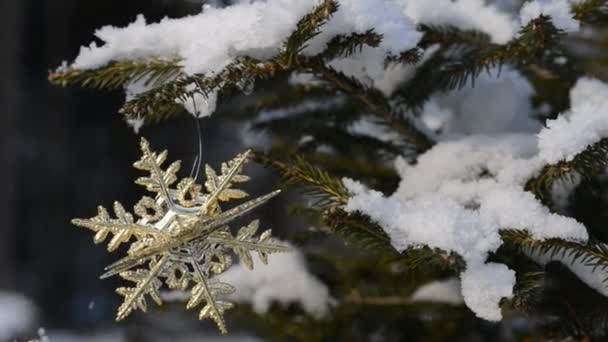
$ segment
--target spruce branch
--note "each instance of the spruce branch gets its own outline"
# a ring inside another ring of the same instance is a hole
[[[283,63],[288,67],[294,62],[299,54],[307,47],[306,43],[320,33],[320,29],[331,17],[338,9],[338,3],[334,0],[324,0],[321,4],[317,6],[309,13],[300,19],[294,31],[287,39],[283,47],[284,51],[282,54]]]
[[[339,71],[327,65],[321,60],[317,58],[306,58],[302,57],[299,62],[305,69],[321,79],[328,82],[338,89],[355,98],[362,102],[368,109],[373,114],[382,119],[402,135],[407,142],[412,145],[416,152],[421,153],[432,147],[434,143],[430,138],[417,129],[413,123],[397,115],[391,106],[388,100],[378,89],[366,87],[353,77],[350,77]]]
[[[316,7],[299,21],[295,29],[286,40],[281,53],[276,57],[268,61],[262,62],[250,57],[242,56],[219,72],[214,75],[197,74],[189,76],[185,76],[144,93],[125,104],[121,110],[128,118],[147,118],[157,122],[167,118],[177,111],[176,99],[182,102],[190,101],[196,93],[207,97],[211,92],[230,93],[233,89],[246,82],[274,78],[278,73],[291,70],[298,55],[306,46],[307,42],[318,34],[321,26],[325,23],[338,8],[337,1],[327,0]]]
[[[424,34],[418,45],[419,48],[426,49],[433,45],[440,44],[442,48],[458,45],[474,46],[480,48],[484,48],[497,45],[491,42],[491,37],[486,33],[478,30],[470,29],[462,29],[449,25],[428,25],[422,24],[417,27]]]
[[[602,173],[608,166],[608,138],[604,138],[598,142],[588,147],[582,152],[578,154],[570,161],[561,161],[555,164],[546,165],[538,175],[527,181],[525,189],[534,193],[536,197],[546,204],[551,204],[551,191],[553,184],[557,181],[566,177],[572,177],[576,173],[580,175],[586,179],[590,179]]]
[[[270,92],[266,93],[264,88],[259,92],[256,91],[256,97],[253,103],[247,104],[242,108],[233,109],[238,113],[234,116],[252,118],[256,118],[261,111],[269,111],[294,107],[308,100],[330,101],[336,98],[338,95],[335,90],[324,84],[315,85],[301,84],[286,84],[278,89],[273,88]]]
[[[355,54],[361,52],[364,46],[377,47],[382,40],[382,35],[377,33],[372,28],[363,33],[353,33],[346,35],[342,34],[336,36],[329,41],[326,48],[318,57],[328,61],[340,57],[347,57]]]
[[[601,243],[595,243],[583,244],[555,238],[540,240],[534,239],[526,230],[519,230],[508,229],[500,231],[502,240],[515,246],[523,250],[534,254],[566,257],[571,257],[573,262],[581,262],[588,266],[593,266],[594,270],[599,269],[605,272],[608,268],[608,245]],[[608,282],[608,277],[603,281]]]
[[[543,64],[549,52],[561,48],[561,43],[564,33],[553,25],[551,18],[547,16],[542,15],[534,19],[520,30],[519,36],[505,45],[496,45],[490,44],[487,48],[483,49],[477,54],[472,54],[473,59],[468,62],[448,66],[445,71],[448,77],[446,86],[451,89],[456,87],[460,88],[466,84],[469,79],[473,82],[476,77],[484,70],[487,70],[492,67],[499,67],[507,63],[517,66],[525,67],[535,64]]]
[[[416,47],[402,52],[397,55],[389,55],[386,57],[384,62],[385,68],[392,64],[399,64],[397,63],[406,64],[414,64],[420,61],[423,52],[422,48]]]
[[[252,58],[243,57],[230,64],[214,76],[208,76],[199,74],[190,76],[184,76],[143,93],[124,104],[120,111],[128,118],[136,118],[143,117],[156,122],[164,120],[176,112],[179,107],[175,100],[186,102],[193,99],[195,94],[206,96],[215,91],[227,91],[232,87],[237,87],[245,81],[250,80],[271,78],[283,70],[282,66],[275,62],[262,63]]]
[[[63,86],[74,85],[78,84],[83,87],[99,89],[113,89],[124,86],[129,83],[145,80],[145,85],[150,85],[154,86],[162,84],[177,77],[181,72],[181,67],[178,59],[165,59],[155,58],[157,59],[125,61],[115,62],[101,68],[89,70],[83,70],[66,67],[61,67],[53,71],[49,72],[48,78],[51,83],[56,85]]]
[[[421,26],[425,33],[419,45],[420,48],[426,49],[433,45],[440,44],[440,50],[427,60],[417,71],[414,77],[402,85],[396,90],[395,95],[400,102],[411,108],[418,109],[425,103],[432,93],[439,91],[448,91],[461,88],[469,83],[474,86],[475,79],[484,71],[488,72],[493,68],[501,68],[506,63],[527,71],[532,71],[536,73],[553,74],[546,70],[546,66],[554,63],[555,57],[563,55],[562,39],[565,34],[553,25],[550,17],[541,15],[520,29],[518,37],[503,45],[492,43],[487,35],[473,30],[461,30],[451,27]]]
[[[360,213],[348,213],[341,209],[333,207],[324,211],[322,217],[322,221],[332,234],[339,236],[345,243],[376,253],[383,254],[395,258],[399,258],[399,252],[391,245],[390,238],[380,226],[370,220],[367,216]]]
[[[600,22],[608,18],[608,1],[604,0],[586,0],[579,2],[572,5],[572,11],[574,19],[578,20],[585,23],[595,23]]]
[[[302,157],[297,156],[285,161],[272,158],[271,156],[255,151],[252,155],[253,160],[266,166],[273,168],[281,174],[285,185],[300,184],[309,187],[308,194],[317,198],[317,205],[324,207],[346,204],[350,195],[340,180],[332,176],[328,173],[314,166]]]

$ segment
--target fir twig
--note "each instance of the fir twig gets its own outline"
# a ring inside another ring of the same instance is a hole
[[[347,243],[363,249],[397,258],[399,254],[395,248],[390,244],[390,238],[379,225],[374,223],[366,216],[358,212],[352,213],[348,213],[343,210],[334,207],[326,210],[323,214],[322,221],[330,230],[334,234],[342,238]]]
[[[542,255],[566,257],[572,258],[572,262],[580,262],[588,266],[592,266],[594,270],[599,269],[605,272],[608,268],[608,245],[601,243],[591,243],[587,245],[555,238],[540,240],[535,240],[526,230],[501,230],[500,234],[503,241],[510,243],[517,247],[522,249],[527,252]],[[608,276],[604,281],[608,281]]]
[[[412,122],[404,119],[395,114],[386,97],[378,89],[366,87],[353,77],[349,77],[322,62],[322,60],[315,58],[301,58],[301,65],[310,72],[314,74],[321,79],[327,81],[338,89],[356,98],[364,104],[372,113],[385,121],[401,134],[404,139],[414,147],[417,152],[421,153],[432,147],[434,143],[431,139],[417,129]]]
[[[328,173],[312,165],[302,157],[297,156],[285,161],[274,159],[267,155],[259,152],[254,152],[252,155],[253,160],[274,169],[280,173],[286,185],[299,184],[310,187],[310,189],[307,193],[317,198],[319,206],[330,206],[346,204],[350,195],[340,180],[332,176]]]
[[[570,161],[561,161],[555,164],[546,165],[541,171],[540,174],[527,181],[525,189],[534,193],[534,195],[546,204],[551,204],[551,190],[554,183],[559,180],[569,176],[571,177],[576,173],[587,179],[591,179],[605,170],[608,165],[608,138],[605,138],[590,146],[582,152],[578,154]]]
[[[518,37],[503,45],[491,43],[487,35],[473,30],[461,30],[451,27],[444,27],[422,26],[426,33],[419,45],[423,49],[440,43],[440,51],[436,52],[423,66],[419,67],[415,76],[397,89],[395,95],[410,108],[419,108],[429,97],[433,93],[439,91],[448,91],[462,88],[470,82],[473,86],[476,78],[483,72],[495,67],[499,68],[506,64],[510,64],[526,70],[530,69],[537,70],[543,65],[552,63],[556,56],[562,54],[562,40],[564,33],[556,28],[549,17],[541,15],[529,23],[520,30]]]
[[[594,23],[599,22],[608,18],[608,1],[604,0],[586,0],[579,2],[572,5],[572,9],[573,17],[577,20],[587,23]]]
[[[333,38],[327,43],[327,47],[318,57],[328,61],[340,57],[347,57],[359,52],[361,52],[364,46],[377,47],[382,40],[382,35],[377,33],[372,28],[363,33],[353,33],[346,35],[338,35]]]
[[[179,75],[182,70],[177,59],[151,59],[149,60],[139,60],[114,62],[107,66],[101,68],[89,70],[83,70],[71,68],[59,68],[55,71],[49,72],[48,78],[51,83],[56,85],[65,86],[78,84],[84,87],[100,89],[114,89],[123,86],[128,83],[145,80],[145,85],[158,85],[173,79]]]
[[[338,9],[338,3],[333,0],[325,0],[325,1],[313,9],[313,11],[305,15],[298,23],[295,30],[293,32],[287,39],[284,45],[285,52],[282,55],[284,63],[287,67],[292,65],[301,51],[307,47],[306,43],[320,33],[320,29],[331,17]]]

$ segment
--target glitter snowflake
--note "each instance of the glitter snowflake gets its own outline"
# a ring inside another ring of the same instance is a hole
[[[145,312],[147,308],[147,295],[159,305],[163,304],[159,293],[164,282],[168,288],[191,292],[187,305],[188,309],[202,306],[198,319],[212,318],[222,333],[227,333],[223,313],[234,305],[224,298],[236,290],[229,284],[220,282],[216,276],[229,268],[232,263],[231,255],[235,255],[249,268],[253,267],[252,252],[256,253],[265,264],[269,253],[286,251],[285,247],[273,243],[269,229],[256,236],[260,221],[255,220],[240,229],[236,235],[231,234],[228,223],[266,202],[278,194],[279,190],[243,203],[225,211],[220,208],[220,203],[247,197],[247,193],[232,186],[248,181],[249,177],[242,174],[242,167],[249,155],[248,151],[223,164],[219,175],[209,166],[204,167],[206,175],[205,190],[191,178],[184,178],[179,182],[176,174],[181,166],[179,160],[162,169],[167,156],[166,150],[157,154],[151,150],[148,142],[142,138],[141,144],[142,158],[134,164],[135,168],[148,172],[150,176],[138,178],[135,182],[156,195],[154,197],[144,196],[134,207],[134,215],[130,213],[118,202],[113,203],[114,219],[104,207],[99,206],[97,216],[90,219],[74,219],[71,223],[95,231],[94,241],[99,244],[112,234],[107,251],[114,251],[123,243],[130,244],[126,256],[107,267],[101,278],[117,275],[135,284],[131,287],[120,287],[116,291],[125,298],[118,310],[116,320],[122,320],[134,310],[139,309]]]

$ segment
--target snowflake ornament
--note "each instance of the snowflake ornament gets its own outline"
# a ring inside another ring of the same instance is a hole
[[[188,309],[202,306],[198,319],[212,318],[222,333],[227,333],[223,313],[234,304],[225,300],[226,296],[234,292],[235,288],[229,284],[220,282],[215,276],[227,270],[232,264],[231,254],[236,254],[247,268],[253,268],[252,252],[256,252],[265,264],[269,253],[287,251],[286,247],[274,243],[269,229],[255,237],[259,224],[258,220],[253,221],[233,235],[228,226],[231,221],[249,212],[279,194],[278,190],[248,201],[224,211],[220,207],[219,203],[247,197],[247,193],[232,186],[248,181],[249,177],[241,173],[250,151],[246,151],[221,166],[221,174],[216,173],[209,165],[205,166],[206,180],[204,189],[191,178],[184,178],[179,182],[176,174],[180,167],[180,160],[163,169],[162,165],[167,157],[167,151],[156,153],[151,150],[147,141],[142,138],[141,143],[142,158],[133,165],[137,169],[149,172],[149,176],[137,178],[136,183],[143,186],[155,195],[151,197],[144,195],[134,208],[135,217],[118,202],[114,203],[114,219],[102,205],[98,209],[98,215],[90,219],[73,219],[72,224],[93,230],[95,243],[101,243],[111,234],[108,251],[114,251],[123,243],[130,244],[126,256],[107,267],[101,279],[116,275],[136,284],[131,287],[120,287],[115,291],[125,298],[117,313],[117,321],[124,319],[134,310],[139,309],[145,312],[147,308],[146,294],[158,305],[162,305],[160,290],[164,282],[168,288],[191,292],[187,305]]]

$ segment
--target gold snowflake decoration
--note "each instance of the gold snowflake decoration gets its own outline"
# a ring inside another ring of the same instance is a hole
[[[90,219],[73,219],[72,224],[93,230],[95,243],[101,243],[111,234],[108,251],[113,251],[124,243],[130,244],[126,256],[107,267],[101,279],[116,275],[134,283],[133,287],[120,287],[116,291],[125,298],[117,313],[117,321],[124,319],[134,310],[139,309],[145,312],[147,308],[146,294],[159,305],[163,304],[159,293],[164,282],[168,288],[191,292],[190,299],[187,304],[188,309],[202,306],[198,319],[212,318],[222,333],[227,333],[223,313],[234,305],[224,298],[236,289],[229,284],[220,282],[215,276],[227,270],[232,264],[231,254],[236,254],[249,269],[253,267],[252,252],[256,252],[262,262],[266,263],[269,253],[287,251],[286,247],[272,243],[270,229],[255,237],[260,221],[255,220],[239,230],[235,237],[231,232],[227,224],[263,204],[278,194],[278,190],[243,203],[225,211],[220,208],[220,203],[247,197],[247,193],[232,186],[248,181],[249,177],[241,173],[250,151],[237,155],[233,160],[222,164],[219,176],[209,165],[205,167],[206,178],[205,190],[191,178],[184,178],[179,182],[176,174],[181,166],[179,160],[162,169],[167,156],[167,151],[156,153],[151,150],[147,141],[142,138],[141,143],[142,158],[134,164],[135,168],[148,172],[150,176],[137,178],[136,183],[153,193],[154,197],[144,196],[134,207],[135,217],[116,201],[113,208],[115,219],[103,206],[98,207],[98,215]]]

